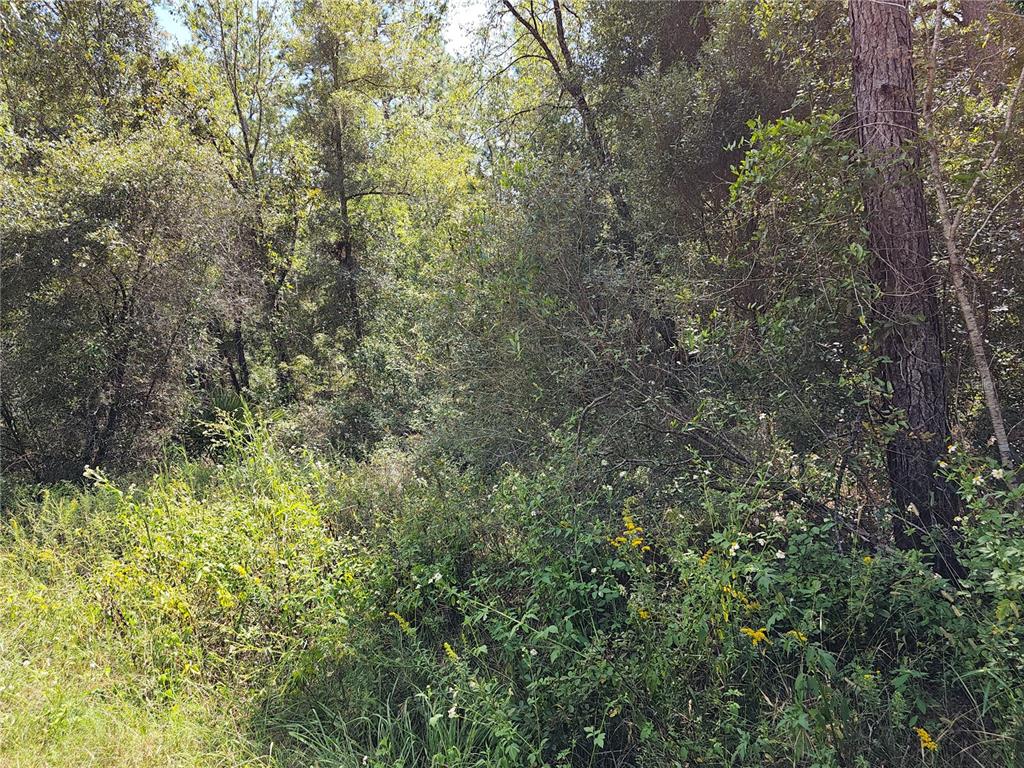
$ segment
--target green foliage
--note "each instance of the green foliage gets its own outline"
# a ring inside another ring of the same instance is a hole
[[[220,209],[209,202],[226,194],[207,153],[191,146],[177,128],[153,126],[116,140],[83,133],[62,142],[32,146],[38,162],[30,174],[5,174],[5,183],[17,205],[2,222],[3,233],[5,422],[12,451],[38,481],[78,477],[82,464],[120,466],[133,464],[136,452],[151,454],[190,405],[184,387],[195,366],[208,352],[200,307],[215,300],[233,242],[218,229]]]
[[[694,519],[696,510],[651,507],[642,503],[643,476],[623,477],[596,494],[584,490],[596,469],[555,462],[531,477],[511,472],[489,492],[467,541],[465,513],[453,522],[443,505],[389,550],[418,556],[394,559],[394,602],[380,607],[395,616],[394,632],[436,661],[415,683],[438,692],[447,684],[454,713],[475,725],[513,724],[516,740],[534,747],[521,764],[589,765],[628,759],[631,764],[778,764],[837,765],[854,755],[866,764],[913,762],[920,750],[914,728],[924,728],[945,750],[1010,758],[1016,748],[1018,669],[1002,667],[984,684],[973,675],[976,662],[999,649],[984,633],[987,601],[938,581],[919,561],[896,553],[836,552],[833,524],[810,522],[802,513],[773,501],[753,502],[760,494],[757,484],[729,494],[701,490],[710,523],[700,532],[674,528],[676,519]],[[422,549],[424,541],[452,542],[451,550]],[[485,708],[477,697],[494,690]],[[973,727],[957,721],[969,712]]]
[[[0,93],[15,132],[35,139],[57,140],[85,127],[101,132],[136,128],[161,100],[158,82],[164,64],[158,54],[152,7],[143,0],[128,0],[114,4],[96,0],[54,4],[37,0],[20,0],[7,4],[0,19],[0,47],[3,51],[3,62],[0,66]]]
[[[570,449],[556,449],[531,472],[507,470],[494,483],[435,458],[380,450],[369,463],[340,467],[278,451],[265,428],[249,422],[216,426],[219,463],[176,461],[143,487],[123,487],[95,473],[90,491],[49,490],[39,502],[11,500],[3,548],[7,596],[2,634],[15,659],[78,653],[116,666],[128,686],[129,724],[140,706],[160,720],[181,707],[202,717],[228,718],[251,717],[257,744],[272,739],[280,765],[564,765],[766,765],[917,764],[923,755],[937,764],[1010,764],[1021,739],[1020,556],[1024,534],[1011,519],[1021,492],[1004,485],[998,468],[965,460],[955,470],[974,490],[972,523],[964,528],[963,550],[973,576],[958,589],[938,579],[914,556],[847,543],[836,550],[837,529],[764,492],[763,479],[722,493],[703,475],[681,478],[670,495],[653,492],[646,472],[613,472]],[[41,676],[44,698],[74,701],[93,674],[81,665],[62,662],[63,680]],[[74,720],[52,737],[58,751],[88,738],[86,721]],[[14,723],[45,716],[26,702],[15,707]],[[921,749],[918,727],[939,745],[937,753]],[[72,621],[83,629],[65,637]]]
[[[956,543],[966,574],[955,584],[934,575],[925,553],[894,551],[885,450],[900,425],[883,409],[888,393],[870,344],[877,296],[861,211],[863,174],[851,125],[846,7],[830,0],[494,3],[470,53],[448,51],[449,6],[432,0],[177,0],[167,6],[191,38],[166,50],[149,0],[0,0],[0,375],[0,445],[4,475],[0,536],[0,765],[390,767],[1015,766],[1024,756],[1024,535],[1020,475],[986,457],[989,426],[953,299],[939,308],[956,446],[936,467],[959,491]],[[1020,217],[1024,143],[1011,107],[1024,30],[1016,16],[959,25],[968,7],[952,2],[936,72],[936,137],[950,200],[973,199],[962,213],[963,255],[1015,449],[1024,420]]]

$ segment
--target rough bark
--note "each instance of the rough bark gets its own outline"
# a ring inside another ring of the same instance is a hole
[[[950,438],[945,373],[942,359],[936,279],[931,262],[927,215],[922,181],[911,49],[911,26],[907,0],[849,0],[853,51],[853,82],[858,124],[858,140],[872,174],[863,189],[872,277],[880,293],[873,310],[879,337],[880,375],[888,386],[892,433],[885,452],[892,497],[896,506],[895,536],[898,547],[925,549],[930,534],[938,534],[937,567],[948,575],[960,571],[951,544],[954,519],[959,501],[949,484],[935,473]]]

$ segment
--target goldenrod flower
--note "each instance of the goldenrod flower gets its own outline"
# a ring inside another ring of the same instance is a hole
[[[934,752],[938,750],[938,744],[928,732],[927,730],[921,727],[918,727],[913,730],[917,733],[920,743],[921,749]]]
[[[392,610],[388,615],[396,620],[401,630],[404,634],[410,635],[414,633],[414,631],[408,621],[398,613]]]
[[[769,643],[766,632],[767,632],[766,628],[756,629],[749,627],[741,627],[740,632],[746,635],[750,638],[752,645],[756,647],[761,642]]]
[[[805,643],[808,641],[808,637],[800,631],[793,629],[795,630],[790,630],[785,633],[786,635],[791,637],[801,643]]]
[[[650,547],[645,545],[642,533],[644,529],[640,526],[636,525],[634,518],[628,514],[623,514],[623,521],[624,529],[621,535],[609,539],[609,543],[615,548],[619,548],[628,544],[633,548],[642,551],[650,551]]]
[[[444,650],[449,659],[453,662],[459,662],[459,657],[452,647],[448,642],[444,642],[443,645]]]

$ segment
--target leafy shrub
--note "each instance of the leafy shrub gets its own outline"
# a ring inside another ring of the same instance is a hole
[[[970,504],[963,521],[962,553],[971,575],[958,587],[935,576],[917,554],[869,549],[827,520],[813,519],[758,477],[725,485],[698,471],[665,486],[641,470],[613,470],[569,442],[532,467],[486,477],[440,457],[380,448],[366,463],[339,466],[277,449],[266,429],[250,420],[216,427],[220,462],[174,460],[144,488],[119,485],[94,472],[91,490],[53,489],[37,503],[15,495],[4,543],[5,570],[16,576],[3,627],[27,609],[81,615],[94,632],[119,639],[136,669],[135,695],[156,705],[188,700],[209,684],[236,699],[283,765],[462,766],[919,765],[1013,765],[1020,753],[1024,717],[1020,615],[1024,537],[1018,511],[1022,493],[996,465],[953,454],[948,469]]]
[[[652,506],[643,473],[624,473],[608,483],[607,470],[576,456],[563,456],[529,474],[509,470],[484,492],[481,480],[444,464],[416,468],[399,507],[379,530],[368,591],[377,602],[340,674],[344,698],[319,700],[341,722],[358,722],[370,708],[378,723],[423,713],[405,732],[406,762],[395,764],[389,737],[382,750],[373,729],[347,731],[372,764],[539,765],[843,764],[852,755],[859,764],[965,764],[974,759],[1011,762],[1019,744],[1019,671],[1005,655],[985,669],[983,659],[1002,650],[987,630],[992,597],[957,588],[936,577],[917,555],[885,550],[873,552],[839,536],[832,522],[811,521],[803,511],[778,500],[760,480],[721,492],[697,476],[683,497],[701,500],[702,509]],[[433,751],[434,729],[443,726],[448,732],[473,734],[474,743]],[[977,577],[1006,579],[987,554],[971,558]],[[708,517],[702,529],[676,522]],[[1000,616],[1014,615],[1004,594]],[[964,552],[979,544],[972,530]]]

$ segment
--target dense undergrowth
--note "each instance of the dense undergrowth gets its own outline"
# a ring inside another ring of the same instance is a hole
[[[959,588],[938,578],[913,554],[866,548],[772,494],[757,477],[718,491],[700,471],[655,488],[642,471],[612,468],[556,441],[546,461],[488,478],[412,450],[382,449],[362,464],[335,464],[280,450],[264,427],[223,424],[217,460],[171,460],[142,487],[92,474],[88,488],[6,489],[0,570],[0,766],[592,766],[793,765],[812,766],[1015,765],[1024,739],[1024,628],[1020,623],[1024,546],[1018,490],[1010,490],[993,466],[964,459],[951,468],[971,500],[962,549],[971,574]]]

